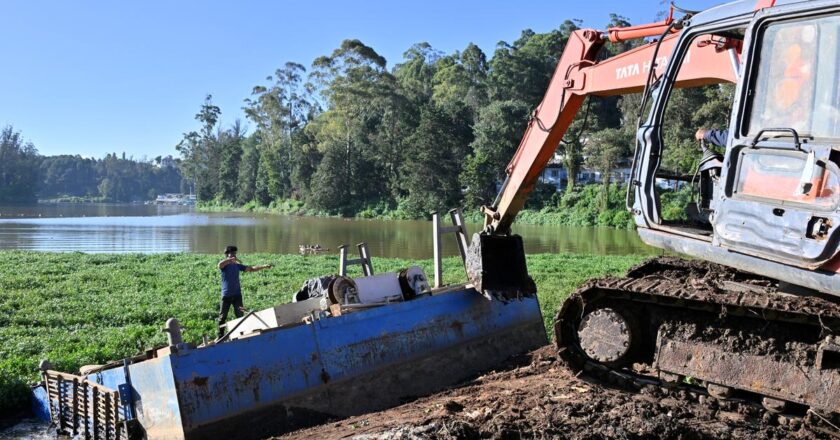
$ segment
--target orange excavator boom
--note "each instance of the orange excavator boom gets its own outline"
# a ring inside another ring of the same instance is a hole
[[[648,25],[609,29],[606,34],[593,29],[576,30],[570,36],[542,101],[534,111],[516,152],[506,169],[506,178],[493,205],[480,208],[485,216],[483,233],[474,235],[466,256],[466,272],[474,287],[489,298],[510,298],[534,293],[537,289],[528,274],[521,237],[510,234],[510,228],[543,170],[551,159],[586,98],[590,96],[609,96],[642,92],[653,78],[662,73],[679,38],[680,22],[669,16],[665,21]],[[725,38],[708,36],[689,49],[677,78],[678,88],[737,81],[740,45]],[[599,60],[599,54],[608,40],[620,41],[657,35],[661,38],[604,60]]]
[[[576,30],[571,34],[542,101],[534,111],[525,133],[513,158],[506,168],[506,180],[494,205],[481,207],[485,217],[485,231],[498,234],[507,233],[542,171],[551,159],[587,96],[609,96],[643,92],[653,70],[656,75],[661,74],[679,36],[678,25],[670,17],[664,21],[648,25],[609,29],[607,35],[594,29]],[[738,47],[718,44],[699,44],[691,48],[678,76],[678,87],[690,87],[727,82],[735,82],[737,75]],[[661,41],[653,41],[599,62],[598,56],[608,39],[617,42],[655,35],[666,35]]]

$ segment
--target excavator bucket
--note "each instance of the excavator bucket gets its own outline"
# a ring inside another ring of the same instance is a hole
[[[489,299],[496,299],[505,301],[526,296],[533,296],[536,292],[536,286],[528,274],[522,238],[518,235],[500,236],[477,233],[473,235],[467,254],[466,261],[466,271],[469,279],[476,289]]]

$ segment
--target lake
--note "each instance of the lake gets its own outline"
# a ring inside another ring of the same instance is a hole
[[[242,254],[257,252],[280,253],[297,253],[301,244],[309,245],[318,244],[335,254],[339,245],[367,242],[373,257],[432,258],[432,221],[404,221],[327,218],[244,213],[196,213],[192,207],[113,204],[41,204],[31,206],[0,206],[0,249],[19,249],[43,251],[106,253],[149,253],[172,252],[221,253],[227,244],[236,244]],[[634,231],[589,227],[515,225],[514,231],[523,237],[526,253],[653,254],[656,250],[643,244]],[[457,254],[454,236],[446,236],[443,241],[446,255]],[[467,225],[470,233],[477,231],[481,225]]]

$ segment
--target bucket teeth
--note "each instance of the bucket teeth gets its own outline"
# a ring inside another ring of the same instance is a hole
[[[533,296],[536,292],[536,286],[528,274],[525,258],[524,247],[521,237],[517,235],[503,236],[498,236],[476,233],[473,237],[466,256],[466,270],[468,278],[475,288],[490,300],[496,300],[507,301],[527,296]]]

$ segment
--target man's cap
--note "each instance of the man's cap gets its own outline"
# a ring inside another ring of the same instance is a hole
[[[224,251],[224,254],[236,253],[238,250],[236,246],[230,245],[226,247]]]

